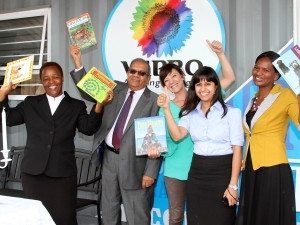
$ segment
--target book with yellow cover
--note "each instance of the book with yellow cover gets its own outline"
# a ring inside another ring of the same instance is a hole
[[[34,57],[35,56],[31,55],[26,57],[7,63],[7,64],[5,76],[3,84],[4,86],[8,86],[11,81],[14,85],[15,84],[28,80],[30,80],[32,77],[32,73]]]
[[[97,43],[94,31],[89,13],[84,13],[84,14],[66,21],[66,23],[68,30],[71,44],[75,44],[82,50],[94,45],[97,44]]]
[[[89,70],[85,76],[77,83],[77,86],[97,101],[101,103],[106,97],[108,90],[113,89],[114,89],[117,84],[108,77],[102,72],[95,67],[92,67],[90,71]]]

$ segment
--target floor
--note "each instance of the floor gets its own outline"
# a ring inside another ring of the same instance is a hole
[[[82,215],[78,215],[80,216],[77,216],[78,225],[98,225],[98,221],[96,217]],[[127,223],[126,222],[122,222],[122,225],[127,225]]]
[[[78,225],[98,225],[98,221],[96,217],[88,216],[80,215],[78,216],[77,217]]]

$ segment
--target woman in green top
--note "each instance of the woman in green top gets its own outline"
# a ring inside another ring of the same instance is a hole
[[[184,209],[186,197],[186,183],[193,153],[193,143],[189,135],[177,142],[174,142],[167,130],[167,140],[168,152],[162,155],[165,159],[164,168],[164,179],[167,191],[169,204],[169,225],[181,225],[184,217]],[[179,118],[179,113],[184,104],[187,97],[187,91],[184,77],[184,73],[180,67],[175,64],[169,63],[160,68],[159,76],[162,86],[165,87],[175,95],[174,99],[170,103],[170,108],[174,119],[178,124]],[[220,81],[222,88],[226,89],[235,79],[235,75],[229,62],[222,49],[222,44],[218,41],[212,41],[214,42],[206,41],[212,51],[216,53],[222,66],[222,73],[223,77]],[[147,153],[151,157],[159,157],[160,153],[156,149],[152,149]],[[159,112],[160,115],[164,115],[164,110],[161,108]]]

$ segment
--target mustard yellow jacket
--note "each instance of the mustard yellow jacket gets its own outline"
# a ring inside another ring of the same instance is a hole
[[[288,160],[286,152],[285,139],[289,120],[292,119],[293,123],[299,128],[298,116],[299,114],[299,108],[296,95],[289,89],[281,87],[278,83],[274,86],[269,94],[260,105],[251,122],[251,127],[249,128],[246,122],[246,118],[245,116],[250,109],[252,105],[253,100],[251,99],[245,111],[243,121],[243,125],[246,136],[246,150],[244,157],[242,168],[244,168],[248,150],[250,144],[253,169],[256,170],[262,167],[267,167],[284,163],[288,163]]]

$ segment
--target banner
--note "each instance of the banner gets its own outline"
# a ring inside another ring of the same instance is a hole
[[[151,80],[148,86],[152,91],[159,93],[162,91],[158,76],[158,71],[160,67],[168,62],[173,62],[182,67],[186,75],[186,80],[189,85],[192,75],[196,70],[204,65],[210,66],[219,72],[220,68],[218,59],[215,53],[207,45],[206,40],[212,41],[217,40],[223,44],[223,49],[225,49],[225,34],[224,25],[221,16],[213,2],[209,0],[191,0],[187,1],[173,0],[121,0],[113,9],[106,23],[103,36],[102,51],[104,64],[107,74],[113,79],[126,82],[126,71],[128,70],[130,62],[135,58],[143,58],[149,62],[151,69]]]

